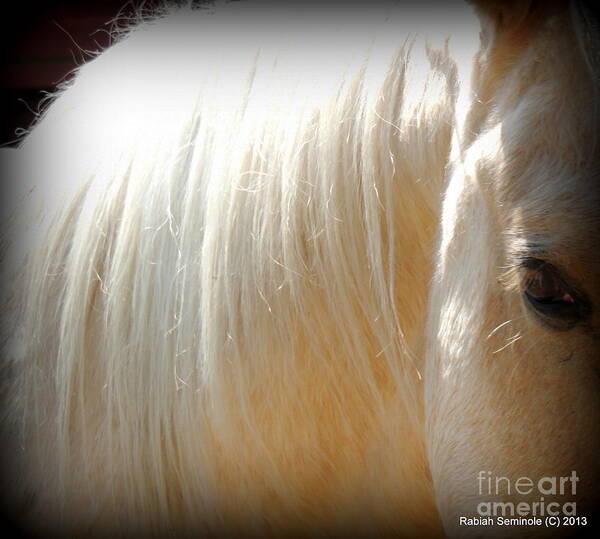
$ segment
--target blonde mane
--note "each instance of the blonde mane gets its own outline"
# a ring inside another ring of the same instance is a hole
[[[137,25],[108,50],[80,68],[73,82],[58,96],[24,142],[10,167],[18,242],[10,248],[4,270],[12,310],[5,323],[12,335],[5,353],[19,373],[10,397],[12,418],[20,425],[16,480],[21,496],[34,496],[26,518],[77,536],[151,534],[260,534],[395,533],[429,535],[441,534],[425,447],[423,378],[427,308],[444,184],[451,156],[457,160],[470,134],[461,134],[470,93],[470,67],[479,47],[478,28],[467,7],[450,10],[442,25],[400,5],[297,8],[234,3],[216,6],[213,13],[183,5]]]

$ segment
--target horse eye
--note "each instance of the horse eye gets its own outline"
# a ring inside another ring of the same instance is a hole
[[[566,329],[571,327],[589,314],[589,305],[581,295],[568,285],[562,277],[558,269],[551,264],[535,259],[529,259],[525,264],[526,272],[523,281],[523,294],[529,307],[547,324],[558,329]]]

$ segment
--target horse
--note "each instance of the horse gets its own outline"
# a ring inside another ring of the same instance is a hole
[[[597,15],[586,1],[519,2],[476,1],[434,7],[378,2],[360,5],[253,2],[167,6],[116,26],[114,44],[85,64],[62,86],[4,165],[5,215],[2,236],[5,504],[28,531],[63,537],[537,537],[586,531],[599,498],[600,394],[598,390],[600,199],[597,139],[600,34]]]

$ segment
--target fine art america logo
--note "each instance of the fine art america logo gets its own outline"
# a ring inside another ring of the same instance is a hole
[[[484,526],[503,525],[559,527],[564,526],[584,526],[588,524],[586,517],[577,514],[577,505],[575,499],[579,478],[574,470],[570,475],[561,477],[547,476],[535,479],[528,477],[520,477],[514,480],[501,476],[494,476],[491,471],[480,471],[477,477],[478,494],[484,500],[478,503],[476,510],[478,517],[459,517],[459,526]],[[512,501],[502,501],[508,499]]]

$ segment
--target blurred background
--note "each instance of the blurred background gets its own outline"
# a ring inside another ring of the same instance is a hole
[[[84,51],[96,51],[104,49],[110,44],[109,32],[112,20],[119,14],[126,17],[132,15],[134,2],[123,0],[84,1],[70,0],[48,0],[38,3],[16,2],[6,12],[0,37],[0,147],[14,146],[20,129],[30,127],[40,102],[46,92],[54,91],[57,84],[65,80],[73,69],[92,57]],[[150,7],[151,1],[144,4],[145,11]],[[141,2],[135,0],[135,5],[139,7]]]

